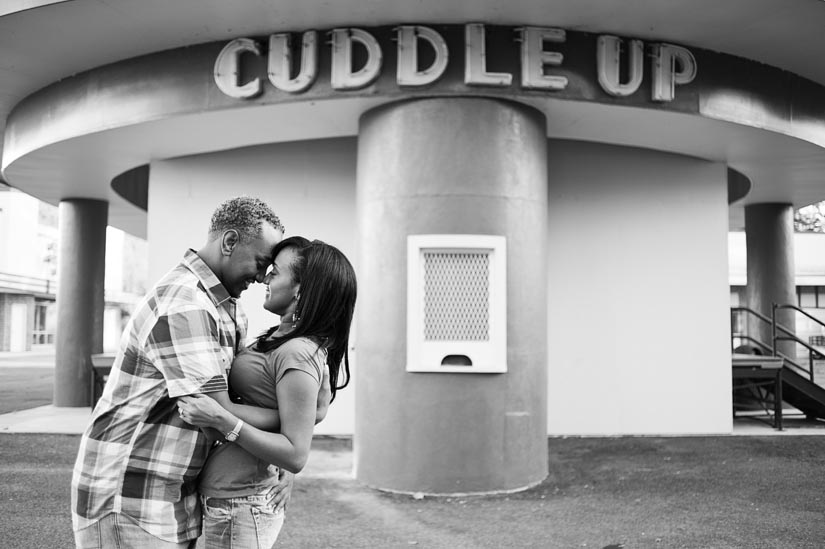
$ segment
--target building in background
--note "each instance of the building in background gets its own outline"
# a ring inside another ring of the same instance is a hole
[[[327,240],[352,258],[360,283],[352,348],[354,384],[338,398],[317,432],[354,434],[356,476],[371,485],[399,491],[463,493],[518,489],[539,482],[547,473],[547,435],[726,434],[732,431],[729,231],[747,233],[745,303],[760,311],[795,299],[793,211],[825,199],[825,65],[812,53],[825,50],[825,2],[776,0],[725,0],[606,2],[599,0],[513,0],[389,2],[295,0],[44,1],[11,4],[0,12],[0,120],[3,178],[11,185],[60,208],[57,406],[82,406],[89,402],[87,355],[103,349],[104,242],[109,224],[148,241],[148,280],[154,280],[180,260],[185,248],[201,246],[214,205],[236,194],[257,195],[271,203],[291,233]],[[275,321],[260,308],[263,289],[256,286],[242,296],[253,334]],[[783,312],[781,322],[793,326],[794,314]]]
[[[795,233],[793,238],[794,256],[794,291],[790,303],[796,305],[821,322],[825,323],[825,233],[808,231]],[[747,277],[746,236],[744,232],[732,232],[729,236],[729,263],[730,267],[731,307],[747,307]],[[800,313],[795,316],[796,331],[802,340],[816,343],[816,347],[825,347],[825,327]],[[745,320],[742,316],[733,315],[733,333],[743,333],[748,329]],[[804,353],[805,349],[799,348],[800,353]],[[770,310],[765,310],[765,314],[770,314]]]
[[[57,294],[58,211],[56,207],[4,185],[0,185],[0,352],[18,352],[54,349],[57,326],[56,298]],[[146,242],[109,226],[106,237],[107,241],[104,320],[103,327],[103,351],[110,352],[116,350],[123,327],[130,315],[134,303],[145,291],[147,257]]]

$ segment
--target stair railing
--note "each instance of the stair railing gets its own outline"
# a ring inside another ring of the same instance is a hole
[[[756,338],[747,333],[735,332],[733,324],[733,315],[731,321],[731,346],[733,351],[735,347],[735,340],[745,341],[756,346],[762,353],[772,355],[774,354],[774,347],[771,343],[767,343]],[[752,316],[766,325],[766,327],[772,327],[774,322],[771,318],[753,309],[745,307],[731,307],[731,313],[744,313]]]
[[[803,315],[825,330],[825,323],[806,312],[798,306],[789,304],[778,304],[774,303],[772,307],[772,337],[773,355],[782,357],[788,364],[807,374],[810,381],[815,383],[814,374],[814,356],[820,356],[819,350],[800,338],[791,330],[776,322],[776,314],[777,310],[788,309],[793,310]],[[808,350],[808,364],[807,368],[797,362],[784,354],[778,351],[777,346],[777,341],[792,341],[802,346]]]
[[[731,331],[731,341],[733,350],[735,340],[742,342],[747,342],[758,348],[762,353],[783,358],[787,365],[807,377],[810,381],[814,382],[814,359],[821,356],[820,350],[797,336],[794,331],[776,321],[776,310],[791,309],[798,312],[825,329],[825,323],[796,306],[789,304],[773,304],[771,317],[769,317],[753,309],[745,307],[732,307],[731,311],[735,313],[744,313],[753,317],[771,329],[771,343],[769,344],[746,333]],[[777,344],[780,341],[793,341],[808,350],[808,366],[803,366],[800,362],[779,351]]]

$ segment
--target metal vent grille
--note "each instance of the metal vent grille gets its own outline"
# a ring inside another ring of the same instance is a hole
[[[490,253],[486,251],[458,252],[431,252],[423,251],[424,279],[424,338],[428,341],[488,341],[490,337]]]

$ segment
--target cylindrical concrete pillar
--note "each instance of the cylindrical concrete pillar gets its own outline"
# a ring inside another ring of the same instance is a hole
[[[387,105],[364,114],[360,122],[357,175],[357,202],[359,225],[359,283],[356,412],[354,444],[356,478],[370,486],[391,491],[436,494],[477,493],[516,490],[538,483],[547,475],[546,316],[547,146],[545,117],[536,110],[513,102],[471,98],[433,98]],[[419,234],[469,234],[505,236],[507,245],[507,355],[507,373],[423,373],[406,371],[407,279],[407,236]]]
[[[745,206],[747,269],[746,301],[748,307],[770,317],[773,303],[782,304],[797,304],[794,275],[793,205],[782,203],[763,203]],[[748,334],[769,345],[772,339],[770,326],[748,314]],[[777,310],[777,321],[789,329],[795,331],[795,314],[792,309]],[[791,342],[778,342],[778,350],[791,358],[795,357],[795,345]]]
[[[87,406],[91,403],[89,359],[91,354],[103,352],[104,287],[106,231],[108,215],[108,202],[88,199],[65,199],[59,204],[59,230],[57,316],[56,339],[56,365],[54,381],[54,406],[76,407]]]

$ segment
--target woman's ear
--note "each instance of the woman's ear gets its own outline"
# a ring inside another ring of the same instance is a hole
[[[239,242],[240,239],[239,234],[236,229],[229,229],[223,232],[221,239],[221,254],[227,256],[231,255],[233,251]]]

